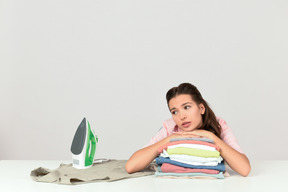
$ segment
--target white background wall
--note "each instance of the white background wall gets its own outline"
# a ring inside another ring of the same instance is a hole
[[[152,0],[139,1],[129,0],[84,0],[80,1],[62,0],[39,1],[35,0],[0,0],[0,7],[0,141],[0,159],[71,159],[70,148],[74,134],[83,117],[87,117],[99,138],[96,157],[128,159],[132,153],[147,143],[152,135],[156,133],[164,120],[170,118],[165,99],[165,95],[168,89],[183,82],[189,82],[196,85],[217,115],[225,119],[233,130],[242,148],[250,159],[288,159],[287,144],[288,71],[288,2],[284,0],[250,0],[228,1]]]

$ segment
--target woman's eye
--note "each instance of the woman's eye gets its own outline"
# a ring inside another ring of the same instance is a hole
[[[184,109],[188,109],[192,107],[191,106],[185,106]]]
[[[170,112],[174,115],[176,115],[178,113],[175,111]]]

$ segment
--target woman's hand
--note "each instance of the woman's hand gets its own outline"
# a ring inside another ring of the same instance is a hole
[[[180,137],[185,138],[195,138],[204,137],[208,138],[213,139],[214,135],[215,136],[212,132],[205,130],[193,130],[195,131],[187,132],[176,132],[169,136],[172,138]]]
[[[201,137],[197,135],[192,132],[175,132],[169,136],[168,137],[169,139],[178,138],[190,138]]]
[[[214,135],[212,132],[205,130],[196,130],[192,131],[193,134],[198,136],[199,137],[204,137],[212,139],[215,137],[215,133]]]

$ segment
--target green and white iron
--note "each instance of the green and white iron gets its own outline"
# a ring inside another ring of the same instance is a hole
[[[98,138],[95,134],[88,121],[87,121],[85,117],[80,124],[74,136],[73,141],[71,147],[72,157],[72,161],[73,167],[77,168],[78,169],[84,169],[88,168],[92,166],[94,161],[94,157],[96,150],[96,143],[98,142]]]

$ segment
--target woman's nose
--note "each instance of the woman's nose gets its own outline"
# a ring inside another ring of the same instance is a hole
[[[185,112],[182,112],[181,110],[180,115],[180,119],[182,120],[186,118],[187,117]]]

